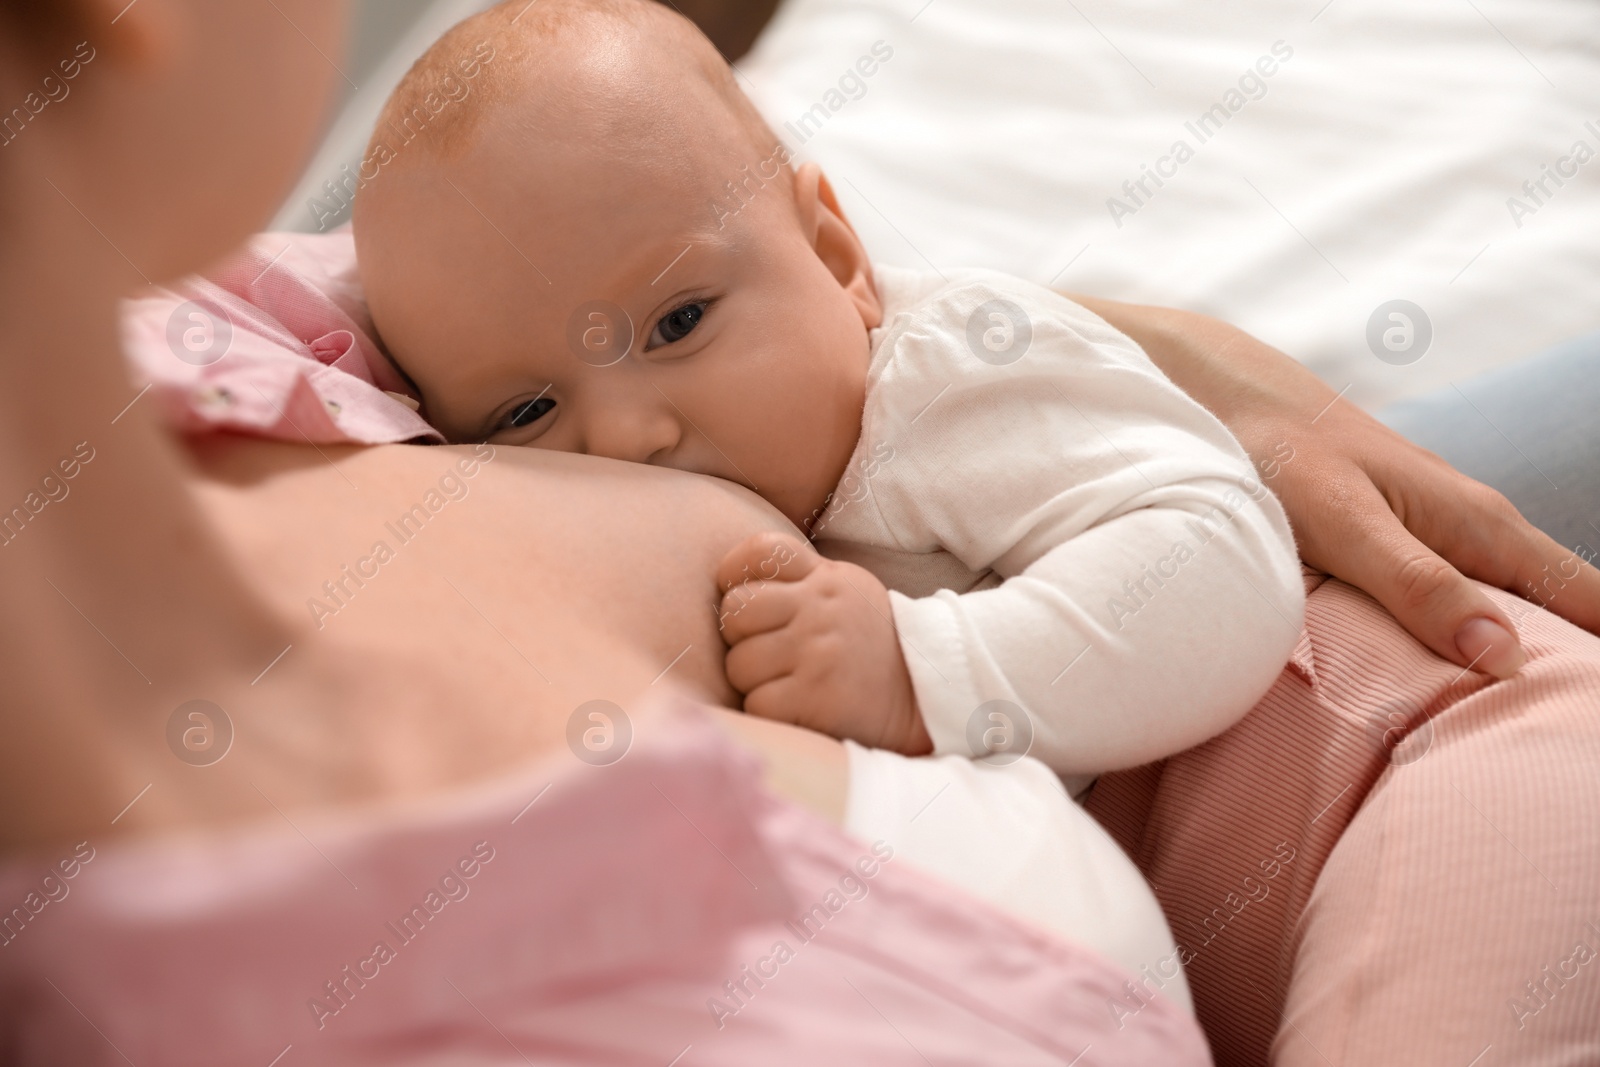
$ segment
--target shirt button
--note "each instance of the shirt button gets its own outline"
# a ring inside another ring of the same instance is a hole
[[[418,400],[408,395],[393,391],[385,390],[386,395],[405,406],[414,412],[419,411],[420,405]]]

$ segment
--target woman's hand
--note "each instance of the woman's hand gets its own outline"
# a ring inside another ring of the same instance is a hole
[[[1187,312],[1072,296],[1135,339],[1172,380],[1216,415],[1235,433],[1289,513],[1303,561],[1369,592],[1413,634],[1442,657],[1501,678],[1511,675],[1526,661],[1512,621],[1467,577],[1526,596],[1583,628],[1600,634],[1600,572],[1529,524],[1500,493],[1464,475],[1344,400],[1295,360],[1223,322]]]

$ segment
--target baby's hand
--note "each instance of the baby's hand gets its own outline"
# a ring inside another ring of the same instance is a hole
[[[809,545],[788,534],[766,533],[753,536],[726,555],[716,578],[724,594],[719,614],[730,651],[725,662],[728,681],[745,696],[744,709],[750,714],[804,726],[840,738],[909,755],[921,755],[932,751],[896,634],[887,590],[877,578],[860,566],[824,559]]]

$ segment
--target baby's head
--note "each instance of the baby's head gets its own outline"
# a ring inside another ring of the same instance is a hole
[[[426,417],[452,440],[522,444],[696,471],[748,485],[802,525],[840,479],[859,435],[868,359],[867,331],[882,318],[869,261],[816,166],[789,167],[787,152],[741,93],[728,66],[691,23],[651,0],[514,0],[461,24],[433,47],[392,97],[363,167],[355,227],[361,269],[375,323],[399,366],[421,392]]]

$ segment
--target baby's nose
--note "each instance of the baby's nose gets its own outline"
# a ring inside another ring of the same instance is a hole
[[[661,462],[677,444],[680,436],[676,422],[667,412],[647,408],[614,410],[600,413],[591,420],[587,429],[584,453],[630,462],[643,463]]]

